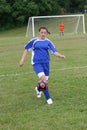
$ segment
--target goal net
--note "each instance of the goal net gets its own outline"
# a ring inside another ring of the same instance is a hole
[[[33,37],[37,36],[38,30],[41,26],[43,26],[47,27],[49,31],[50,31],[53,36],[55,35],[59,35],[59,26],[60,22],[63,22],[65,26],[64,32],[66,36],[66,34],[86,33],[85,32],[85,23],[84,14],[79,14],[75,15],[65,15],[49,16],[43,16],[29,17],[27,28],[26,35],[26,37]]]

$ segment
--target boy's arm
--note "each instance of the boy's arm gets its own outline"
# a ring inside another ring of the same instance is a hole
[[[21,68],[24,64],[24,61],[28,53],[28,50],[25,49],[22,55],[19,65]]]
[[[54,52],[53,54],[58,57],[63,58],[65,58],[65,55],[63,55],[58,52]]]

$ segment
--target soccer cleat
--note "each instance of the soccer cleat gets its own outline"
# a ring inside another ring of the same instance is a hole
[[[37,98],[40,98],[42,93],[42,91],[39,91],[36,86],[35,88],[37,96]]]
[[[39,92],[38,94],[37,92],[37,98],[40,98],[42,93],[43,92]]]
[[[47,101],[48,104],[52,104],[53,102],[51,98],[50,97]]]

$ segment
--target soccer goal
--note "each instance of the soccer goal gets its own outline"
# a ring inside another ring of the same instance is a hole
[[[33,37],[37,36],[38,30],[41,26],[43,26],[47,27],[49,31],[50,31],[52,35],[59,35],[59,29],[58,24],[59,26],[60,22],[63,22],[65,26],[65,27],[64,33],[67,34],[71,34],[76,33],[74,34],[79,33],[85,33],[85,21],[84,14],[78,14],[74,15],[64,15],[48,16],[43,16],[29,17],[27,28],[26,35],[26,37]]]

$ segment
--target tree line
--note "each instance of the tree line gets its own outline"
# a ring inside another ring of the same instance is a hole
[[[6,28],[18,26],[22,26],[22,25],[26,24],[26,21],[27,23],[29,17],[34,16],[53,15],[57,15],[69,13],[78,13],[78,12],[82,13],[84,9],[85,5],[87,5],[87,0],[64,0],[66,1],[62,0],[0,0],[0,28]]]

